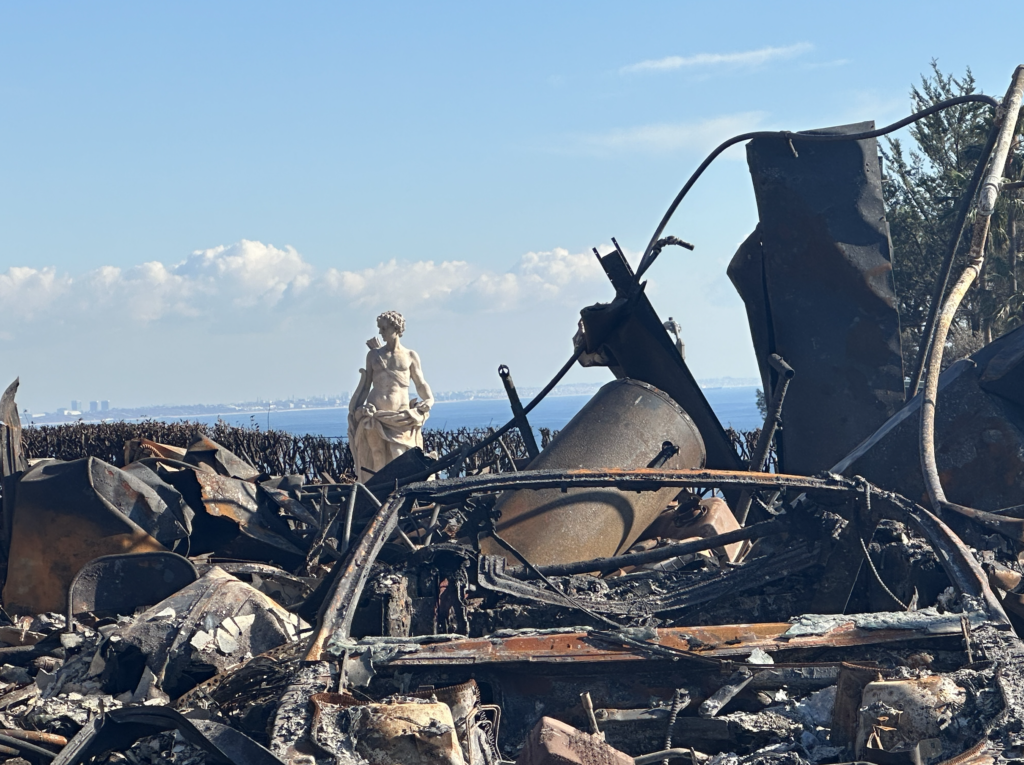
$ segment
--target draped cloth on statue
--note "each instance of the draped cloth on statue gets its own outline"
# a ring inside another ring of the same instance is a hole
[[[358,481],[367,482],[377,472],[396,457],[415,447],[423,447],[422,427],[430,412],[421,413],[414,406],[414,402],[410,402],[410,406],[396,411],[379,410],[370,402],[349,412],[349,443],[354,462],[355,473]],[[408,390],[409,380],[408,372],[397,372],[381,368],[375,374],[403,378],[394,381],[404,389]]]

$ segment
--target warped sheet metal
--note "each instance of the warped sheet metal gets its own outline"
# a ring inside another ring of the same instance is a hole
[[[87,563],[78,573],[69,588],[67,618],[70,625],[75,614],[87,612],[97,612],[130,615],[139,607],[151,605],[171,595],[195,581],[199,577],[196,568],[188,559],[170,552],[150,552],[103,556]]]
[[[935,428],[936,458],[944,489],[950,501],[989,512],[1020,504],[1024,498],[1024,408],[1004,396],[991,394],[984,389],[983,378],[987,367],[973,357],[953,363],[940,377]],[[850,476],[859,475],[876,484],[888,488],[927,506],[928,500],[921,472],[919,454],[921,396],[918,395],[841,460],[831,467],[831,471]]]
[[[247,462],[230,451],[215,441],[205,436],[200,436],[194,443],[190,445],[184,456],[184,460],[198,467],[204,467],[220,475],[246,480],[256,479],[261,473]]]
[[[12,522],[8,577],[3,593],[5,607],[16,612],[39,613],[64,610],[69,585],[77,572],[88,562],[101,555],[165,550],[156,535],[161,535],[168,543],[185,536],[185,531],[153,490],[131,475],[99,460],[89,458],[70,462],[49,461],[29,469],[19,481]]]
[[[658,649],[669,649],[659,657],[671,659],[670,652],[685,652],[697,657],[723,659],[746,659],[755,648],[775,657],[787,652],[813,648],[879,645],[915,640],[927,640],[962,634],[961,614],[940,614],[933,608],[914,613],[875,613],[851,615],[803,615],[791,623],[773,623],[676,627],[651,630],[647,640],[614,644],[614,633],[609,633],[600,640],[585,632],[549,633],[448,640],[405,646],[378,664],[394,668],[521,663],[542,664],[628,662],[643,662],[659,656]],[[336,658],[355,655],[361,651],[361,643],[348,638],[328,645],[328,653]],[[970,615],[971,624],[982,625],[987,617],[980,611]],[[373,643],[372,637],[362,650],[369,651]]]
[[[599,260],[617,294],[610,304],[598,304],[584,308],[581,314],[587,353],[609,366],[617,378],[630,378],[647,383],[665,392],[676,401],[695,423],[705,444],[708,468],[724,470],[741,470],[743,466],[725,431],[640,285],[638,285],[629,264],[616,250]]]
[[[163,691],[175,698],[217,672],[241,663],[245,659],[294,640],[302,626],[300,620],[264,594],[217,568],[212,568],[203,577],[153,606],[130,623],[120,628],[96,648],[96,656],[90,664],[90,672],[97,672],[107,693],[116,694],[137,689],[147,667]]]
[[[219,554],[244,559],[293,561],[302,559],[303,555],[286,523],[270,511],[267,506],[260,507],[257,484],[201,470],[190,471],[199,486],[205,517],[195,519],[196,535],[194,551],[199,552],[215,551]],[[232,527],[224,526],[229,521]]]
[[[761,223],[735,254],[727,272],[745,303],[765,392],[774,389],[775,373],[767,363],[770,353],[780,354],[796,371],[783,410],[784,429],[778,437],[781,470],[810,476],[835,463],[894,414],[905,399],[899,325],[891,262],[891,246],[882,198],[876,139],[835,142],[806,142],[794,135],[791,142],[781,138],[755,138],[746,147]],[[849,133],[871,130],[873,121],[810,132]]]

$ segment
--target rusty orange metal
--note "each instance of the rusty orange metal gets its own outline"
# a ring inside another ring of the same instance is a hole
[[[97,557],[110,554],[164,551],[165,547],[96,491],[91,490],[91,473],[85,466],[79,471],[55,470],[70,463],[41,463],[24,474],[19,484],[13,513],[8,575],[3,592],[3,604],[11,613],[29,613],[60,612],[64,610],[69,586],[76,573],[87,563]]]
[[[942,637],[942,633],[933,633],[910,629],[861,629],[851,621],[820,635],[786,635],[792,623],[768,623],[669,628],[658,629],[655,644],[666,648],[684,650],[703,657],[726,658],[745,658],[757,647],[769,653],[812,648],[861,646]],[[459,640],[423,645],[413,652],[404,653],[388,662],[389,667],[409,667],[439,665],[537,663],[649,661],[651,657],[642,651],[612,648],[588,642],[587,632],[568,633]]]

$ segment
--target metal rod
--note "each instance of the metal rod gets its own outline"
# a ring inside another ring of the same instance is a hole
[[[440,503],[435,502],[430,522],[428,526],[429,531],[425,540],[424,545],[429,546],[432,542],[435,527],[437,523],[441,507]]]
[[[537,566],[537,571],[546,576],[564,576],[591,573],[608,573],[627,566],[634,566],[661,561],[718,547],[737,542],[771,535],[784,533],[786,529],[780,524],[774,521],[767,521],[711,537],[666,546],[642,552],[572,563]],[[540,578],[524,567],[515,567],[507,570],[506,575],[522,580]]]
[[[524,441],[528,453],[531,459],[536,458],[540,452],[534,436],[510,373],[509,366],[501,365],[498,369],[498,373],[501,379],[510,403],[515,421]]]
[[[0,733],[0,744],[12,747],[17,749],[23,753],[27,752],[32,754],[39,758],[49,761],[56,758],[57,754],[44,748],[8,735]]]
[[[381,501],[367,488],[365,484],[359,483],[358,482],[354,485],[358,488],[363,490],[366,495],[367,495],[377,508],[380,508],[382,505]]]
[[[1000,122],[998,118],[993,120],[986,142],[979,156],[969,183],[959,201],[954,228],[955,233],[950,240],[933,289],[928,315],[921,339],[917,359],[917,366],[907,397],[910,398],[917,394],[926,369],[927,361],[933,345],[936,321],[948,283],[954,259],[966,229],[970,210],[980,184],[1000,130]]]
[[[510,449],[502,438],[498,438],[498,443],[506,455],[511,467],[511,472],[518,472],[513,455]],[[498,466],[500,472],[500,462]]]
[[[352,487],[348,500],[343,534],[342,547],[339,553],[345,554],[348,550],[350,546],[352,526],[358,489],[356,488],[362,484],[356,483]]]
[[[948,330],[964,296],[980,272],[985,256],[984,252],[992,214],[998,197],[999,187],[1015,131],[1024,92],[1024,66],[1018,66],[1003,103],[1001,126],[987,176],[979,194],[979,201],[972,239],[969,264],[951,289],[937,321],[933,348],[928,362],[921,412],[920,443],[922,471],[931,503],[936,512],[949,509],[962,514],[967,514],[947,502],[936,464],[934,427],[939,375]]]
[[[791,141],[795,140],[816,142],[863,140],[880,136],[894,131],[939,111],[966,103],[983,103],[998,107],[998,102],[992,97],[979,94],[973,94],[953,98],[931,106],[897,122],[875,130],[852,134],[837,134],[805,133],[785,131],[755,131],[742,134],[729,139],[714,149],[690,177],[672,202],[655,231],[642,257],[635,276],[637,283],[651,264],[650,255],[665,228],[683,199],[702,174],[719,155],[732,145],[755,138],[774,137],[781,138]]]
[[[702,761],[709,756],[699,753],[695,753],[693,749],[687,748],[673,748],[658,751],[643,755],[634,758],[634,765],[653,765],[667,759],[685,759],[690,760],[695,764]]]
[[[516,425],[516,419],[514,418],[481,442],[468,449],[464,448],[454,451],[443,457],[428,470],[402,479],[397,482],[399,487],[424,480],[430,475],[444,470],[493,444],[510,429]],[[533,410],[569,371],[585,350],[585,346],[581,345],[551,380],[523,409],[524,416]]]
[[[765,420],[749,461],[748,470],[755,472],[762,472],[774,435],[781,422],[781,411],[790,382],[796,371],[777,354],[770,354],[768,362],[779,374]],[[742,526],[746,522],[752,499],[752,494],[745,490],[741,495],[735,514],[738,522]]]

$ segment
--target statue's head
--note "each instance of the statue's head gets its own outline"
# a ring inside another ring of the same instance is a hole
[[[404,317],[396,311],[386,311],[377,317],[377,324],[383,335],[384,327],[391,327],[396,334],[400,337],[404,334],[405,324]]]

